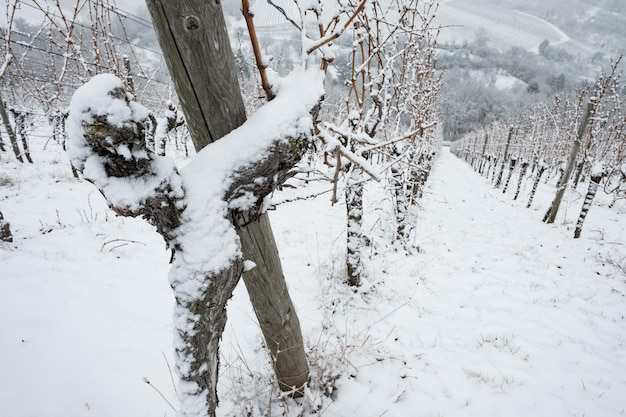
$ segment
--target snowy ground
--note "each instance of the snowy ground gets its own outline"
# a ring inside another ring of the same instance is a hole
[[[320,407],[324,416],[534,416],[618,416],[626,414],[626,320],[626,275],[617,265],[626,266],[626,207],[623,202],[610,211],[601,197],[590,213],[581,239],[572,240],[573,224],[580,206],[580,193],[570,193],[555,226],[540,222],[553,191],[543,183],[532,209],[525,209],[525,200],[512,202],[512,191],[504,195],[445,149],[430,180],[416,226],[415,245],[421,249],[410,254],[384,244],[385,218],[374,223],[374,213],[384,213],[385,197],[372,186],[368,229],[373,239],[368,267],[369,278],[361,291],[355,294],[341,283],[341,259],[344,248],[343,206],[330,207],[328,193],[311,200],[281,204],[271,215],[286,274],[305,335],[316,387],[303,402],[305,408]],[[0,154],[0,209],[11,223],[15,242],[0,245],[0,416],[22,417],[145,416],[175,416],[175,412],[154,388],[177,407],[170,370],[172,295],[167,283],[168,255],[159,236],[140,220],[115,218],[93,186],[73,180],[66,158],[54,143],[43,153],[43,144],[33,145],[35,165],[19,165],[7,154]],[[240,285],[229,305],[229,325],[222,344],[221,416],[297,415],[298,407],[293,401],[276,401],[270,366],[244,287]],[[290,190],[276,197],[276,202],[328,188],[321,184],[310,184],[308,189]],[[332,400],[319,395],[320,384],[333,390]]]

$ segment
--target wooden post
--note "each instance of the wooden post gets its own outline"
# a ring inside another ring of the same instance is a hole
[[[487,159],[486,155],[486,151],[488,143],[488,133],[485,133],[484,141],[482,150],[481,155],[481,160],[479,169],[479,173],[482,175],[484,171],[484,166],[486,163]]]
[[[514,198],[516,201],[519,196],[524,178],[529,165],[528,161],[523,160],[521,166],[521,168],[518,181],[517,188]]]
[[[526,208],[530,208],[535,195],[542,176],[546,169],[545,163],[544,165],[543,163],[539,165],[533,185],[532,189]]]
[[[22,153],[26,158],[29,163],[34,163],[30,155],[30,151],[27,137],[25,132],[25,128],[27,113],[23,111],[19,111],[14,109],[9,109],[13,115],[16,127],[14,131],[15,134],[19,134],[22,144]]]
[[[502,159],[501,167],[500,170],[495,186],[497,189],[501,184],[503,175],[508,155],[508,151],[513,134],[514,127],[512,126],[509,131],[507,141]]]
[[[503,193],[506,193],[507,190],[515,168],[517,161],[517,156],[516,158],[515,156],[511,158],[509,166],[509,173],[503,189]]]
[[[607,173],[603,171],[598,173],[592,173],[588,189],[577,223],[575,231],[574,238],[579,238],[581,234],[583,225],[587,215],[590,209],[600,184],[600,182]]]
[[[245,122],[245,109],[236,74],[235,64],[220,3],[216,1],[189,0],[180,2],[163,0],[146,0],[165,59],[174,83],[181,106],[186,118],[193,143],[197,151],[224,136]],[[234,221],[241,241],[243,258],[252,261],[258,266],[243,275],[253,307],[271,354],[279,385],[282,390],[301,394],[309,373],[299,322],[292,302],[289,296],[268,215],[253,216],[243,213]]]
[[[557,191],[554,199],[550,207],[544,216],[543,221],[549,224],[554,223],[570,177],[576,163],[576,158],[579,151],[584,134],[588,125],[590,115],[595,110],[595,103],[590,101],[580,123],[577,135],[572,146],[566,168],[557,186]]]
[[[146,0],[162,50],[187,122],[189,131],[196,150],[200,149],[224,136],[246,120],[245,109],[238,83],[233,55],[220,2],[212,1],[189,0],[185,1]]]
[[[299,320],[286,286],[280,259],[270,224],[269,216],[265,213],[259,219],[251,221],[245,213],[240,216],[245,225],[238,228],[238,233],[245,258],[252,260],[257,264],[252,270],[243,273],[243,279],[265,340],[266,346],[269,350],[280,390],[303,394],[302,389],[309,377],[309,369],[303,345]],[[290,350],[296,350],[295,354]]]

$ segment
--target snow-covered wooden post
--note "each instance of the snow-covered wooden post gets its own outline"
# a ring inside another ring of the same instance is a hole
[[[502,156],[502,160],[500,169],[499,173],[495,186],[496,188],[500,187],[501,184],[506,162],[508,158],[508,151],[513,134],[514,128],[512,125],[509,130],[506,144],[503,155]]]
[[[514,171],[517,163],[517,157],[518,156],[514,155],[510,158],[509,167],[509,172],[503,189],[503,193],[506,193],[507,190]]]
[[[529,165],[531,165],[525,160],[523,160],[521,164],[521,168],[518,180],[516,192],[514,198],[516,201],[519,196],[524,178]]]
[[[484,167],[487,163],[487,157],[486,152],[488,144],[489,135],[488,132],[485,132],[484,140],[482,149],[481,154],[481,159],[479,168],[479,172],[482,176],[484,172]]]
[[[547,166],[544,160],[541,158],[537,164],[537,172],[533,184],[529,199],[527,203],[526,208],[530,208],[542,177],[547,168]]]
[[[593,167],[590,176],[590,181],[588,189],[577,223],[574,235],[574,238],[579,238],[581,234],[584,222],[593,202],[601,181],[606,176],[607,172],[605,168],[602,164],[598,164]]]
[[[577,156],[589,122],[589,120],[595,109],[595,103],[593,100],[588,103],[586,111],[583,114],[582,119],[579,125],[578,131],[573,143],[565,170],[563,173],[557,186],[557,191],[554,199],[550,207],[544,216],[543,221],[549,224],[554,223],[570,177],[575,165]]]

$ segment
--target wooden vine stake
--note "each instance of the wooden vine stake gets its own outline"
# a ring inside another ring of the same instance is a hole
[[[557,186],[557,191],[554,200],[545,215],[543,221],[549,224],[554,223],[562,200],[564,196],[571,174],[575,166],[577,156],[589,122],[589,119],[595,108],[595,103],[591,100],[587,106],[586,110],[579,125],[578,131],[572,146],[566,168]]]

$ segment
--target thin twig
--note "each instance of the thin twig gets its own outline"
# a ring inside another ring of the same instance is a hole
[[[151,383],[148,379],[144,377],[143,380],[146,384],[153,388],[162,398],[172,409],[173,411],[177,413],[178,411],[167,399],[161,392],[160,390],[153,385]]]
[[[254,53],[256,63],[260,74],[262,86],[266,94],[268,101],[271,101],[275,96],[268,80],[266,71],[267,65],[263,61],[260,47],[256,33],[256,31],[253,20],[253,15],[250,10],[249,4],[249,0],[242,0],[242,12],[244,16],[248,30]]]
[[[173,373],[168,360],[164,352],[162,352],[162,354],[167,365],[170,377],[176,396],[178,397],[178,393],[174,379]]]
[[[333,179],[333,192],[331,200],[331,202],[333,205],[338,202],[337,197],[337,191],[339,176],[341,169],[341,160],[340,151],[338,147],[335,150],[335,165],[336,163],[335,171]]]
[[[302,28],[293,20],[288,16],[285,10],[281,7],[277,5],[271,0],[266,0],[268,4],[269,4],[274,7],[277,11],[283,15],[287,21],[293,25],[298,31],[302,32]]]
[[[404,135],[376,145],[361,150],[362,153],[368,153],[375,150],[403,141],[412,137],[418,134],[421,129],[422,128],[415,130],[408,133]]]
[[[124,245],[125,245],[129,243],[133,243],[140,244],[145,246],[146,244],[142,242],[133,240],[125,239],[113,239],[102,244],[100,252],[103,252],[104,248],[108,245],[114,242],[126,242]],[[120,245],[108,250],[111,251],[116,248],[123,245]]]
[[[310,55],[312,53],[316,50],[326,45],[336,39],[340,37],[343,32],[348,28],[357,15],[361,13],[365,6],[368,0],[362,0],[358,7],[352,15],[346,22],[340,30],[336,30],[330,35],[326,37],[321,39],[314,45],[309,48],[306,53]]]
[[[378,182],[382,181],[382,178],[376,173],[375,173],[366,159],[352,152],[344,146],[328,132],[325,130],[320,130],[318,137],[322,142],[330,147],[333,152],[337,152],[353,163],[362,168],[365,173]]]

